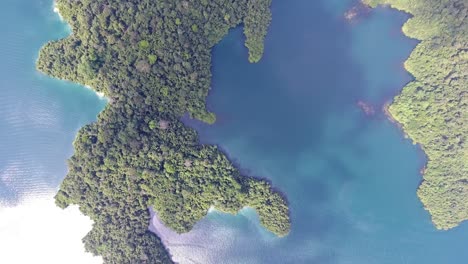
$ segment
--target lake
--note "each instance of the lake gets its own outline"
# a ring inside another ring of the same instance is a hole
[[[449,231],[436,231],[416,194],[426,159],[420,148],[404,137],[402,131],[386,117],[382,109],[412,78],[404,69],[403,63],[418,42],[402,35],[401,26],[410,16],[385,7],[362,13],[352,21],[344,20],[344,13],[357,3],[352,0],[304,0],[282,1],[273,0],[273,20],[266,42],[265,57],[257,64],[249,64],[241,28],[235,29],[213,50],[213,81],[208,103],[210,110],[217,114],[218,122],[211,126],[187,119],[183,120],[198,130],[202,143],[217,144],[248,175],[265,178],[287,197],[291,209],[292,231],[287,237],[278,238],[260,226],[255,210],[245,209],[235,216],[212,211],[187,234],[178,235],[163,226],[154,219],[154,223],[175,260],[181,263],[308,263],[327,264],[462,263],[468,256],[464,246],[468,241],[468,225],[464,224]],[[66,159],[72,155],[72,142],[79,128],[96,119],[96,115],[104,108],[106,101],[82,86],[52,79],[37,72],[34,65],[40,47],[48,41],[63,37],[71,32],[53,11],[53,2],[48,0],[5,0],[0,18],[5,26],[1,28],[0,61],[0,230],[0,263],[99,263],[100,259],[84,253],[81,239],[91,227],[91,222],[73,207],[63,211],[54,206],[52,197],[67,172]]]
[[[273,1],[273,20],[266,42],[265,56],[259,64],[248,64],[241,29],[233,30],[213,51],[213,79],[212,90],[208,100],[209,108],[217,114],[218,122],[211,127],[192,120],[184,120],[197,129],[203,142],[219,145],[248,175],[266,178],[288,198],[291,210],[292,230],[286,238],[277,238],[259,225],[256,213],[248,208],[235,217],[212,210],[189,234],[177,235],[155,222],[175,260],[181,263],[317,263],[321,264],[344,263],[388,264],[401,263],[459,263],[468,257],[463,245],[468,241],[468,228],[466,224],[449,231],[437,231],[415,193],[422,178],[420,172],[426,161],[424,153],[415,145],[384,114],[383,108],[412,78],[404,69],[403,63],[418,42],[404,36],[400,28],[410,16],[385,7],[363,13],[351,22],[344,19],[344,13],[355,5],[357,1],[325,1],[295,0],[291,1]]]

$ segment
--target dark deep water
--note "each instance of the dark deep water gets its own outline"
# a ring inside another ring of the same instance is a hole
[[[404,137],[400,130],[386,118],[382,110],[383,105],[391,100],[411,78],[402,65],[417,42],[402,35],[401,26],[410,16],[387,8],[379,8],[351,23],[343,19],[343,13],[356,2],[295,0],[291,1],[273,1],[273,21],[266,42],[265,56],[259,64],[248,64],[241,29],[233,30],[213,51],[213,89],[209,97],[209,108],[217,114],[218,120],[213,127],[189,120],[184,120],[197,129],[203,142],[219,145],[247,174],[270,179],[275,187],[287,196],[291,209],[292,231],[286,238],[277,238],[260,227],[254,210],[245,209],[236,217],[213,211],[189,233],[179,236],[156,224],[175,260],[181,263],[359,263],[363,264],[384,263],[463,263],[468,254],[464,247],[468,241],[468,229],[466,224],[449,231],[437,231],[430,222],[430,217],[416,196],[416,189],[421,179],[420,171],[426,160],[421,150]],[[373,108],[374,113],[366,114],[358,104]]]

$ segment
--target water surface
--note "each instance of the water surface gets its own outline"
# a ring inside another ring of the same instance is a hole
[[[209,99],[209,108],[219,116],[216,125],[207,126],[195,121],[185,120],[199,131],[203,142],[217,144],[249,175],[267,178],[288,197],[291,211],[292,231],[286,238],[277,238],[261,227],[254,211],[246,209],[236,216],[211,211],[190,233],[179,236],[159,226],[159,231],[175,259],[181,263],[317,263],[321,264],[342,263],[382,264],[407,263],[459,263],[468,256],[463,247],[468,241],[468,228],[466,224],[447,232],[437,231],[430,222],[430,217],[416,196],[416,189],[421,180],[420,169],[424,166],[425,157],[419,148],[403,137],[401,131],[384,116],[382,108],[412,77],[403,69],[403,63],[418,42],[402,36],[401,27],[410,16],[387,8],[378,8],[350,23],[343,19],[343,13],[357,2],[296,0],[292,1],[273,1],[273,21],[266,42],[265,56],[259,64],[248,64],[241,28],[234,30],[214,49],[213,74],[213,87]],[[367,114],[362,110],[364,106],[371,110]]]
[[[379,109],[411,79],[401,65],[417,42],[403,37],[400,27],[409,16],[387,9],[379,8],[351,24],[343,20],[343,13],[353,5],[353,1],[325,0],[274,1],[273,5],[273,22],[266,43],[265,58],[258,64],[248,64],[241,29],[234,30],[214,49],[213,74],[213,89],[209,98],[209,108],[217,113],[218,121],[213,127],[189,121],[199,132],[203,142],[220,145],[247,174],[267,178],[288,197],[291,209],[292,231],[287,237],[278,238],[261,227],[253,210],[247,208],[234,217],[214,211],[196,225],[193,231],[179,236],[155,223],[176,261],[187,263],[361,263],[365,264],[382,263],[462,263],[468,256],[464,247],[468,241],[468,228],[466,224],[446,232],[436,231],[416,195],[416,189],[421,179],[419,171],[426,161],[423,153],[403,136],[396,126],[387,120]],[[79,128],[95,119],[106,103],[81,86],[51,79],[38,73],[33,66],[39,49],[45,42],[69,35],[68,29],[52,11],[52,1],[22,0],[7,0],[2,3],[0,19],[5,26],[1,28],[0,57],[0,210],[0,263],[88,263],[100,261],[84,254],[80,239],[90,227],[89,220],[81,218],[77,211],[62,211],[53,205],[52,196],[66,173],[66,160],[72,153],[72,142]],[[374,114],[368,115],[363,112],[361,103],[374,109]]]
[[[36,193],[43,192],[47,193],[51,189],[55,189],[66,174],[66,158],[72,154],[72,142],[79,128],[95,119],[98,112],[102,110],[105,104],[104,100],[98,98],[95,93],[80,86],[49,78],[36,71],[35,64],[40,47],[48,41],[65,37],[70,33],[68,28],[53,11],[53,1],[13,0],[2,1],[1,20],[5,26],[0,29],[2,40],[0,44],[0,88],[1,92],[0,103],[0,199],[3,203],[14,204],[25,195],[32,192]]]
[[[53,2],[49,0],[4,0],[0,10],[1,34],[0,50],[0,216],[0,263],[16,264],[33,263],[99,263],[99,259],[92,258],[90,254],[85,254],[81,239],[91,227],[90,220],[81,215],[75,207],[64,211],[56,207],[52,198],[67,171],[66,160],[73,153],[72,142],[79,128],[95,119],[98,112],[102,110],[106,102],[84,87],[52,79],[35,71],[35,63],[40,47],[48,41],[64,37],[70,33],[68,28],[53,11]]]

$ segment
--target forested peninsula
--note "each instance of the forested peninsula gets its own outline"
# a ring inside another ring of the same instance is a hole
[[[430,212],[434,225],[440,229],[448,229],[456,226],[461,222],[468,219],[468,149],[467,145],[468,129],[468,2],[464,0],[362,0],[373,7],[379,4],[387,4],[397,9],[410,13],[414,16],[404,25],[403,30],[406,35],[421,41],[414,50],[405,64],[406,69],[414,76],[415,80],[407,85],[390,106],[388,110],[392,117],[401,124],[405,132],[414,142],[420,144],[429,159],[424,171],[423,180],[418,190],[418,194],[426,209]]]
[[[74,143],[75,153],[68,161],[69,171],[55,198],[58,206],[64,208],[71,204],[77,204],[82,212],[94,221],[93,227],[83,240],[88,251],[103,257],[105,263],[172,263],[171,259],[157,236],[148,230],[150,220],[149,207],[153,207],[166,225],[178,232],[187,232],[205,215],[211,206],[226,212],[235,213],[246,205],[257,210],[262,225],[279,236],[287,235],[290,228],[289,211],[284,198],[265,181],[242,175],[216,146],[200,145],[196,132],[180,122],[180,118],[187,113],[192,117],[213,124],[216,116],[205,109],[205,100],[210,86],[211,49],[232,28],[243,23],[250,62],[258,62],[263,55],[263,43],[271,18],[270,8],[271,0],[124,0],[57,0],[57,6],[73,32],[68,38],[48,43],[41,49],[37,65],[38,70],[54,77],[86,85],[105,95],[110,101],[95,123],[87,125],[79,131]]]

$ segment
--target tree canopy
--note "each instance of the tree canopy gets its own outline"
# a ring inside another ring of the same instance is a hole
[[[468,219],[468,148],[467,144],[468,130],[468,1],[462,0],[363,0],[373,6],[380,4],[386,4],[414,15],[403,27],[404,34],[421,41],[417,46],[405,64],[407,70],[414,76],[415,80],[407,85],[390,106],[388,111],[402,126],[407,135],[416,143],[420,144],[429,159],[424,172],[424,179],[418,190],[418,194],[426,209],[431,213],[433,221],[437,228],[444,229],[449,229]]]
[[[93,228],[84,239],[86,249],[97,255],[101,255],[106,263],[170,263],[171,259],[157,236],[148,231],[150,217],[148,208],[153,207],[165,224],[178,232],[187,232],[205,215],[211,206],[233,214],[246,205],[256,209],[263,225],[278,236],[288,234],[290,227],[288,208],[284,198],[265,181],[242,175],[216,146],[199,144],[196,132],[180,123],[180,119],[185,113],[209,123],[215,122],[215,115],[205,109],[205,100],[210,86],[211,49],[231,28],[243,23],[250,61],[257,62],[263,54],[263,42],[271,17],[269,9],[271,0],[187,0],[183,1],[161,0],[83,0],[79,1],[57,0],[57,6],[73,32],[68,38],[48,43],[41,49],[36,68],[54,77],[80,83],[105,94],[109,99],[109,103],[96,122],[85,126],[80,130],[74,143],[75,152],[69,161],[69,171],[56,196],[56,204],[62,207],[77,203],[82,212],[94,221]]]

